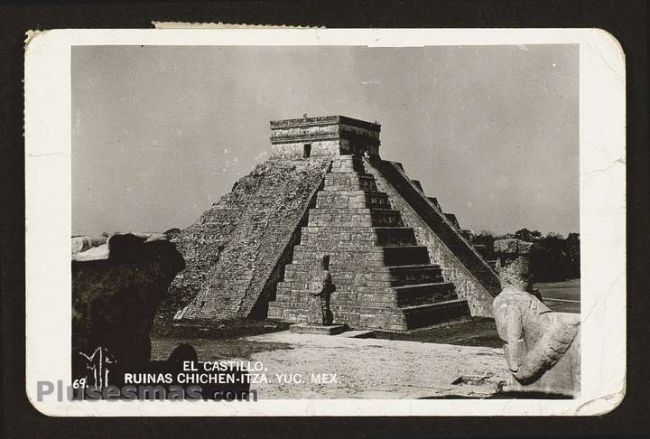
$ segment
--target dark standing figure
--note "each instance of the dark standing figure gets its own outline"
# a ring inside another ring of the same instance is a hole
[[[321,262],[322,271],[319,280],[319,287],[318,291],[312,294],[315,298],[319,298],[321,321],[319,322],[313,321],[308,323],[322,323],[323,326],[333,325],[333,315],[330,308],[330,301],[331,295],[335,288],[332,282],[331,276],[329,272],[329,255],[324,255]],[[313,317],[315,321],[316,320],[314,315]],[[317,313],[313,312],[312,315]]]

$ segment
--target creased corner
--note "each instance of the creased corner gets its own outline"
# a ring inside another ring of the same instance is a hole
[[[24,45],[26,48],[32,40],[37,36],[41,34],[44,34],[48,32],[47,30],[29,30],[25,32],[25,36]]]
[[[618,391],[600,396],[585,402],[576,407],[574,413],[575,415],[590,416],[596,416],[608,414],[617,408],[622,402],[626,393],[626,386],[624,382]]]

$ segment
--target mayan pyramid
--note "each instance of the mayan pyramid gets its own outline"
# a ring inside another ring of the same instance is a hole
[[[400,163],[381,160],[379,153],[380,125],[341,116],[328,116],[271,121],[272,156],[240,181],[195,223],[173,238],[186,260],[187,269],[179,274],[172,285],[170,293],[177,301],[176,319],[225,319],[239,317],[270,318],[293,322],[306,322],[313,282],[318,277],[322,255],[330,255],[330,272],[336,289],[331,298],[331,307],[336,323],[345,323],[352,327],[401,331],[427,326],[464,316],[491,316],[491,302],[500,289],[500,283],[495,272],[465,238],[455,215],[443,212],[436,199],[425,195],[418,181],[409,179]]]

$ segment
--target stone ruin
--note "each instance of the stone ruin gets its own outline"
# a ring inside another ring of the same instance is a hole
[[[197,222],[171,236],[188,265],[171,284],[169,298],[162,308],[163,314],[181,320],[248,318],[269,318],[298,323],[307,321],[310,293],[324,255],[330,255],[330,271],[335,290],[331,296],[331,307],[335,322],[358,328],[400,331],[423,327],[465,316],[492,317],[492,300],[501,291],[498,275],[469,242],[455,215],[443,211],[436,198],[426,196],[419,182],[408,177],[400,163],[383,160],[379,154],[380,125],[341,116],[327,116],[271,121],[271,156],[233,186],[232,190],[202,215]]]
[[[555,394],[574,397],[580,392],[580,314],[554,312],[543,303],[540,295],[532,290],[532,280],[529,256],[534,244],[516,239],[502,239],[494,242],[494,250],[498,257],[497,262],[502,281],[503,291],[493,300],[494,314],[498,334],[504,343],[504,354],[512,376],[507,392]]]
[[[127,233],[100,237],[77,236],[72,238],[72,359],[73,369],[83,370],[85,366],[80,353],[90,355],[99,347],[107,350],[122,367],[136,367],[149,363],[151,348],[150,335],[155,314],[173,279],[185,266],[181,255],[164,234],[135,234]]]
[[[494,264],[496,270],[500,277],[503,288],[510,285],[521,285],[522,290],[532,292],[533,280],[530,267],[530,254],[533,248],[534,243],[514,238],[496,239],[493,244],[493,249],[496,259]]]
[[[134,384],[125,382],[125,372],[156,376],[167,373],[174,377],[184,371],[183,361],[191,361],[200,364],[197,352],[192,346],[185,343],[178,344],[166,360],[151,361],[151,333],[156,312],[173,279],[185,266],[182,256],[164,234],[147,234],[117,233],[109,236],[94,237],[78,236],[72,238],[72,309],[71,378],[74,383],[85,379],[85,385],[73,392],[76,399],[85,399],[86,389],[100,391],[109,385],[117,388]],[[233,365],[221,373],[235,377],[235,382],[209,383],[198,388],[203,399],[214,399],[225,392],[237,396],[249,391],[250,381],[242,377],[247,372]],[[173,377],[171,382],[158,383],[151,397],[158,399],[169,398],[181,387],[187,389],[188,384]]]

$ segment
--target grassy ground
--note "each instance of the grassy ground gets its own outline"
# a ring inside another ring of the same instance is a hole
[[[229,320],[202,320],[184,321],[182,324],[174,322],[159,320],[155,322],[152,332],[152,337],[159,338],[188,338],[223,339],[232,339],[244,336],[250,336],[289,329],[290,323],[269,320],[231,319]]]
[[[580,313],[580,278],[567,281],[560,282],[537,283],[534,287],[539,289],[545,304],[555,311],[561,312]]]
[[[448,344],[462,346],[471,346],[500,347],[504,344],[498,337],[494,320],[487,318],[470,318],[430,328],[409,332],[411,333],[388,333],[376,331],[377,338],[382,338],[396,340],[401,340]]]
[[[261,343],[247,340],[243,338],[212,339],[208,338],[152,338],[152,346],[151,359],[154,361],[160,361],[167,360],[172,351],[180,344],[190,344],[196,351],[200,361],[239,360],[251,360],[253,355],[264,351],[285,350],[289,350],[293,347],[285,343]]]
[[[253,354],[264,351],[282,349],[291,349],[291,346],[281,343],[259,343],[247,340],[245,337],[280,331],[288,329],[289,323],[261,320],[233,319],[224,321],[203,321],[180,324],[159,322],[155,325],[151,335],[152,345],[151,360],[166,360],[172,351],[180,344],[189,344],[193,346],[202,361],[209,360],[236,359],[249,360]]]

